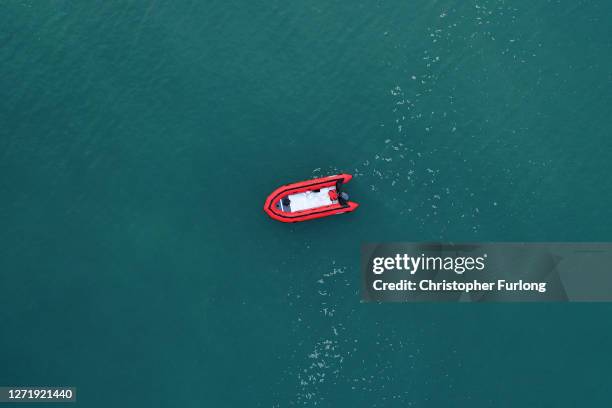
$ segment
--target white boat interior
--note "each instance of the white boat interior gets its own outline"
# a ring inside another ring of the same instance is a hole
[[[290,212],[294,212],[316,208],[322,207],[335,204],[339,201],[330,199],[329,191],[336,190],[335,185],[331,187],[322,188],[317,191],[308,191],[295,194],[291,194],[280,200],[278,206],[283,211]],[[286,205],[286,198],[290,199],[288,205]]]

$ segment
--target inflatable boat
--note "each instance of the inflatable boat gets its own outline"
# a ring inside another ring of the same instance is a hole
[[[343,185],[353,178],[348,174],[339,174],[285,185],[276,189],[270,194],[265,202],[264,211],[272,218],[279,221],[289,223],[304,221],[353,211],[358,207],[357,203],[349,201],[349,195],[342,190]]]

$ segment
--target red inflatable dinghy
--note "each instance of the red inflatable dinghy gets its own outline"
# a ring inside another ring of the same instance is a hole
[[[279,221],[288,223],[304,221],[353,211],[358,207],[357,203],[349,201],[348,194],[342,190],[343,184],[351,180],[352,176],[348,174],[341,174],[332,176],[314,179],[285,185],[277,189],[268,196],[263,209],[270,217]]]

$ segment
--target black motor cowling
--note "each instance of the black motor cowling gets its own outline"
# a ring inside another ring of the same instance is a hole
[[[349,195],[345,192],[340,192],[338,199],[339,203],[343,206],[346,206],[349,198]]]

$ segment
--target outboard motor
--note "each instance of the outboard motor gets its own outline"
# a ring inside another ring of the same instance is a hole
[[[349,199],[349,195],[345,192],[341,192],[339,195],[338,200],[342,206],[346,205]]]

